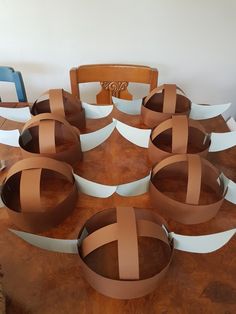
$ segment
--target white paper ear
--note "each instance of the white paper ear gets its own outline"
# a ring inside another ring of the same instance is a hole
[[[93,105],[83,102],[82,101],[82,106],[85,110],[85,112],[86,118],[91,119],[97,119],[106,117],[111,113],[113,109],[113,105],[102,106],[98,105]]]
[[[134,115],[138,115],[141,113],[142,99],[129,100],[119,99],[121,98],[112,97],[112,100],[114,104],[118,110],[127,114]]]
[[[236,183],[235,183],[231,180],[226,177],[223,173],[221,173],[220,178],[223,180],[226,192],[225,199],[234,204],[236,204]]]
[[[222,104],[218,105],[201,105],[193,103],[191,105],[191,109],[189,117],[196,120],[200,120],[212,118],[217,116],[221,114],[227,110],[231,105],[231,103]]]
[[[14,130],[0,130],[0,144],[3,144],[15,147],[19,147],[19,141],[20,133],[18,129]]]
[[[73,240],[66,240],[50,238],[36,235],[29,233],[16,230],[12,229],[8,229],[14,234],[30,244],[31,244],[42,249],[43,249],[55,252],[67,253],[78,254],[78,241],[77,239]]]
[[[234,132],[216,133],[211,133],[211,138],[210,136],[211,142],[209,149],[209,152],[213,152],[220,151],[227,149],[236,145],[236,131],[232,131]]]
[[[190,236],[180,235],[173,232],[170,233],[170,237],[174,238],[174,245],[175,249],[177,249],[183,251],[195,253],[209,253],[214,251],[217,250],[222,247],[233,237],[236,232],[236,229],[232,229],[227,231],[208,235],[198,236]]]
[[[85,194],[96,197],[102,198],[106,198],[114,194],[116,190],[117,186],[112,186],[100,184],[86,179],[74,174],[74,177],[76,181],[79,191],[80,191]]]
[[[31,119],[31,115],[29,107],[19,108],[10,108],[0,107],[0,116],[2,116],[4,118],[18,122],[24,123]]]
[[[147,192],[148,192],[149,188],[151,173],[149,175],[139,180],[132,182],[120,185],[117,186],[117,188],[116,193],[122,196],[134,196],[141,195]]]
[[[117,123],[113,122],[101,129],[87,134],[81,134],[80,136],[81,144],[81,148],[83,152],[89,151],[90,150],[98,146],[106,140],[111,134],[115,128],[116,124]]]
[[[122,196],[135,196],[146,193],[148,191],[150,178],[150,174],[144,178],[126,184],[116,185],[113,186],[100,184],[86,179],[74,174],[74,177],[78,187],[79,191],[80,191],[85,194],[92,196],[101,198],[105,198],[109,197],[115,193],[116,193]]]
[[[128,125],[119,121],[120,120],[113,119],[113,121],[116,121],[116,128],[121,135],[126,139],[134,144],[144,148],[147,148],[149,143],[150,133],[151,135],[151,129],[141,129],[134,127]]]

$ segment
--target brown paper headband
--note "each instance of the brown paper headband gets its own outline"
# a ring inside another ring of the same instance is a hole
[[[210,144],[210,139],[208,138],[204,128],[199,122],[188,118],[184,115],[176,115],[169,119],[163,122],[153,129],[150,138],[148,148],[148,155],[149,159],[153,165],[170,156],[173,154],[198,154],[204,157],[207,155]]]
[[[32,115],[37,115],[43,113],[51,113],[59,116],[65,119],[72,125],[80,129],[84,129],[86,124],[85,117],[85,110],[82,108],[81,101],[72,96],[71,94],[62,89],[52,89],[42,95],[43,96],[48,95],[48,99],[40,101],[41,100],[36,100],[31,109]]]
[[[183,95],[183,91],[174,84],[164,84],[154,89],[143,101],[141,109],[141,115],[143,123],[148,127],[152,128],[156,126],[160,123],[168,119],[175,114],[184,114],[188,116],[191,108],[191,101],[187,97]]]
[[[153,169],[150,184],[150,195],[153,205],[159,208],[169,217],[179,222],[186,224],[195,224],[205,222],[209,220],[215,216],[220,208],[224,199],[225,191],[224,185],[220,178],[220,171],[208,161],[198,155],[180,155],[182,154],[168,157],[157,164]],[[203,185],[207,191],[211,191],[211,197],[204,195]],[[173,191],[178,190],[179,199],[173,198]],[[173,185],[173,178],[175,178],[175,185]],[[181,190],[185,190],[186,192],[180,193]]]
[[[80,134],[79,130],[69,124],[67,121],[60,117],[53,114],[46,113],[35,116],[24,125],[19,141],[20,148],[24,158],[43,156],[41,157],[50,157],[58,160],[65,161],[72,165],[76,162],[82,160],[82,154],[80,140]]]
[[[9,170],[2,186],[1,198],[13,223],[18,227],[24,230],[32,232],[39,232],[44,231],[55,226],[64,220],[71,212],[74,208],[76,204],[78,194],[76,184],[73,175],[72,168],[67,164],[53,159],[42,157],[35,157],[21,160],[14,164]],[[53,184],[49,184],[52,177],[54,179]],[[50,195],[51,205],[48,201]]]
[[[121,299],[129,299],[141,297],[155,290],[159,283],[166,273],[172,260],[173,252],[173,241],[169,239],[166,231],[163,225],[166,225],[165,221],[158,215],[151,211],[128,207],[118,207],[114,209],[105,210],[96,214],[86,222],[79,235],[82,241],[79,250],[80,263],[85,277],[92,287],[101,293],[110,297]]]

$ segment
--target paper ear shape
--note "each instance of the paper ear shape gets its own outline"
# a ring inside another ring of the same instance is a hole
[[[97,291],[107,296],[119,299],[131,299],[141,297],[151,292],[157,288],[161,280],[169,269],[173,254],[174,249],[190,252],[201,253],[207,253],[219,249],[229,241],[235,233],[236,229],[204,236],[184,236],[168,231],[166,223],[162,217],[152,211],[129,207],[118,207],[115,209],[110,209],[99,212],[90,218],[84,225],[79,234],[78,240],[66,240],[52,239],[14,230],[10,230],[15,234],[29,243],[38,247],[52,251],[77,254],[79,262],[85,278]]]
[[[64,119],[52,114],[39,114],[27,122],[24,126],[21,135],[20,135],[18,130],[14,130],[10,131],[0,130],[0,143],[16,147],[20,147],[22,154],[24,158],[38,156],[48,157],[67,162],[72,165],[76,162],[82,159],[82,153],[92,149],[104,142],[111,134],[116,126],[114,122],[99,130],[91,133],[81,135],[79,130],[71,125]]]
[[[67,92],[62,89],[51,89],[42,95],[36,100],[31,109],[31,113],[35,116],[39,114],[46,113],[51,113],[63,118],[68,121],[72,125],[73,125],[79,129],[85,129],[85,112],[82,106],[81,101],[77,99],[71,94]]]
[[[182,154],[186,153],[193,154],[198,154],[203,157],[207,156],[208,151],[211,152],[221,151],[236,145],[236,132],[215,133],[207,134],[203,126],[197,121],[187,118],[187,116],[176,115],[171,118],[161,123],[152,130],[150,129],[141,129],[129,126],[117,120],[113,119],[116,123],[116,128],[121,135],[131,142],[143,148],[148,148],[148,153],[149,159],[153,165],[167,157],[168,157],[174,154]]]
[[[116,106],[118,110],[128,114],[141,114],[141,118],[143,123],[150,128],[156,127],[158,125],[162,122],[170,118],[174,115],[180,115],[178,114],[189,116],[193,119],[198,120],[211,118],[216,116],[222,113],[228,109],[231,104],[213,105],[215,106],[201,105],[193,104],[185,95],[183,91],[180,88],[173,84],[164,84],[154,89],[148,96],[143,99],[138,99],[131,101],[123,100],[113,97],[113,102]]]

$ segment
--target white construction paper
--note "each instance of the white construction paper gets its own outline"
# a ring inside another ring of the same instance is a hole
[[[18,129],[14,129],[16,130],[0,130],[0,144],[3,144],[15,147],[19,147],[19,139],[20,133]]]
[[[227,149],[236,145],[236,131],[231,131],[233,132],[217,133],[211,133],[211,138],[210,136],[211,142],[209,149],[209,152],[213,152],[220,151]]]
[[[118,185],[105,185],[88,180],[82,177],[75,174],[74,173],[74,177],[76,181],[79,191],[85,194],[92,196],[101,198],[105,198],[109,197],[115,193],[116,193],[122,196],[135,196],[146,193],[148,190],[150,178],[151,173],[147,176],[143,178],[129,183]]]
[[[117,188],[116,193],[120,195],[121,196],[134,196],[141,195],[147,192],[148,192],[149,188],[151,173],[149,175],[139,180],[133,182],[120,185],[117,186]]]
[[[91,119],[97,119],[106,117],[111,113],[113,109],[113,105],[108,105],[104,106],[98,105],[93,105],[83,102],[82,101],[82,106],[85,110],[85,112],[86,118]]]
[[[10,108],[0,107],[0,116],[9,120],[13,120],[14,121],[24,123],[31,119],[31,115],[29,107],[17,108]]]
[[[231,105],[231,103],[222,104],[216,105],[203,105],[192,103],[191,105],[191,109],[189,117],[193,119],[198,120],[207,119],[215,117],[221,114],[228,109]]]
[[[96,197],[102,198],[106,198],[114,194],[116,190],[117,186],[112,186],[100,184],[86,179],[74,174],[74,177],[76,181],[79,191],[85,194]]]
[[[214,251],[217,250],[222,247],[233,237],[236,232],[236,228],[227,231],[208,235],[196,236],[190,236],[180,235],[173,232],[170,233],[170,236],[174,238],[174,248],[183,251],[195,253],[209,253]]]
[[[55,252],[67,253],[78,254],[78,240],[66,240],[50,238],[42,236],[40,236],[25,232],[12,229],[8,229],[10,231],[25,241],[39,248]]]
[[[129,100],[119,99],[121,98],[112,97],[112,100],[117,109],[122,112],[132,115],[138,115],[141,113],[142,99]]]
[[[87,134],[82,134],[80,135],[81,147],[82,151],[85,152],[94,148],[98,146],[106,140],[111,134],[115,128],[116,124],[117,123],[113,122],[101,129]]]
[[[227,123],[226,123],[228,127],[231,131],[236,131],[236,122],[234,118],[232,117],[230,117],[227,121]]]
[[[134,127],[128,125],[119,121],[120,120],[113,119],[113,121],[116,121],[116,128],[121,135],[129,141],[136,145],[144,148],[148,148],[149,140],[151,132],[151,129],[141,129]]]
[[[225,190],[227,189],[226,196],[225,194],[225,199],[232,203],[236,204],[236,183],[231,180],[228,178],[222,173],[221,173],[220,177],[223,181],[224,182]]]

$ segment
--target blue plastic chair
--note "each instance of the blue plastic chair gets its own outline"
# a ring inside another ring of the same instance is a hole
[[[21,73],[19,71],[15,71],[13,68],[4,66],[0,66],[0,81],[9,82],[11,82],[15,84],[17,96],[19,102],[27,102],[27,98],[25,90],[24,84]]]

